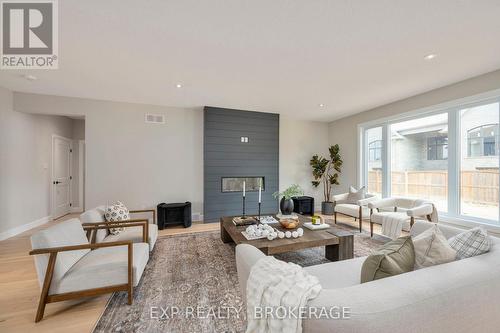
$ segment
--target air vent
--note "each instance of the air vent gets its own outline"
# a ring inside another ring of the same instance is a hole
[[[165,117],[164,115],[152,114],[146,114],[145,117],[145,122],[148,123],[164,124],[165,122]]]

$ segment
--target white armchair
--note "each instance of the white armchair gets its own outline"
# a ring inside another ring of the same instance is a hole
[[[415,220],[426,220],[434,222],[438,220],[432,218],[435,213],[435,209],[432,203],[424,200],[419,200],[407,198],[396,197],[392,198],[386,198],[370,202],[367,207],[370,209],[370,232],[373,237],[373,223],[382,224],[383,218],[389,215],[393,216],[396,215],[402,217],[407,217],[407,221],[403,225],[403,230],[409,231],[415,222]]]
[[[31,238],[32,250],[29,255],[34,255],[35,264],[41,291],[35,322],[39,322],[43,317],[46,304],[71,299],[91,296],[118,291],[128,291],[128,303],[132,305],[133,287],[137,286],[147,263],[149,259],[149,248],[147,243],[134,243],[130,241],[111,242],[95,244],[89,244],[85,231],[78,219],[72,219],[35,233]],[[109,227],[92,226],[85,229]],[[141,223],[131,224],[130,227],[137,226]],[[116,227],[112,223],[111,227]]]
[[[109,233],[108,228],[99,229],[94,231],[89,236],[91,243],[112,242],[130,240],[134,242],[142,242],[144,241],[141,227],[125,228],[125,230],[115,235]],[[152,223],[149,223],[149,220],[144,218],[133,219],[125,221],[113,222],[114,223],[126,225],[128,223],[147,222],[146,229],[146,240],[152,252],[158,236],[158,227],[156,223],[156,211],[153,209],[147,209],[145,210],[134,210],[128,211],[132,214],[137,213],[152,213]],[[107,226],[108,224],[104,217],[105,211],[105,206],[99,206],[86,211],[80,215],[80,219],[84,227],[89,226]]]
[[[344,194],[335,195],[333,196],[334,206],[334,219],[335,225],[337,222],[337,214],[341,213],[340,214],[352,217],[354,217],[355,221],[359,219],[359,231],[362,232],[362,222],[363,218],[369,218],[369,210],[367,207],[368,204],[378,199],[375,195],[371,194],[366,194],[364,199],[359,200],[354,203],[349,201],[348,202],[349,193],[342,193]]]

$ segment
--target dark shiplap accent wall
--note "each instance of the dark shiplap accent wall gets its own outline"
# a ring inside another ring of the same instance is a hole
[[[275,114],[210,107],[204,107],[204,221],[217,221],[221,216],[234,215],[242,215],[242,192],[226,193],[221,193],[221,177],[244,177],[261,176],[265,177],[265,189],[262,193],[262,205],[261,212],[266,213],[276,213],[278,209],[278,202],[271,195],[278,190],[279,158],[279,115]],[[246,214],[257,214],[258,192],[247,192],[246,199]],[[249,138],[249,143],[240,142],[241,136]]]

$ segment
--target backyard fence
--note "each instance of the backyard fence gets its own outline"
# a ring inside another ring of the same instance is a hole
[[[400,196],[419,197],[436,200],[446,200],[448,189],[448,175],[447,171],[437,170],[431,171],[418,171],[392,172],[391,194],[395,196]],[[461,171],[461,197],[463,202],[485,205],[498,205],[499,199],[499,170],[474,170],[474,171]],[[368,178],[368,187],[371,192],[378,193],[382,193],[382,174],[381,170],[369,171]]]

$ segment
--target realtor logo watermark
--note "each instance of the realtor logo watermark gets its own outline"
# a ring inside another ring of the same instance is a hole
[[[58,27],[57,0],[34,0],[30,1],[2,0],[0,17],[2,18],[1,31],[1,58],[0,69],[58,69]]]

